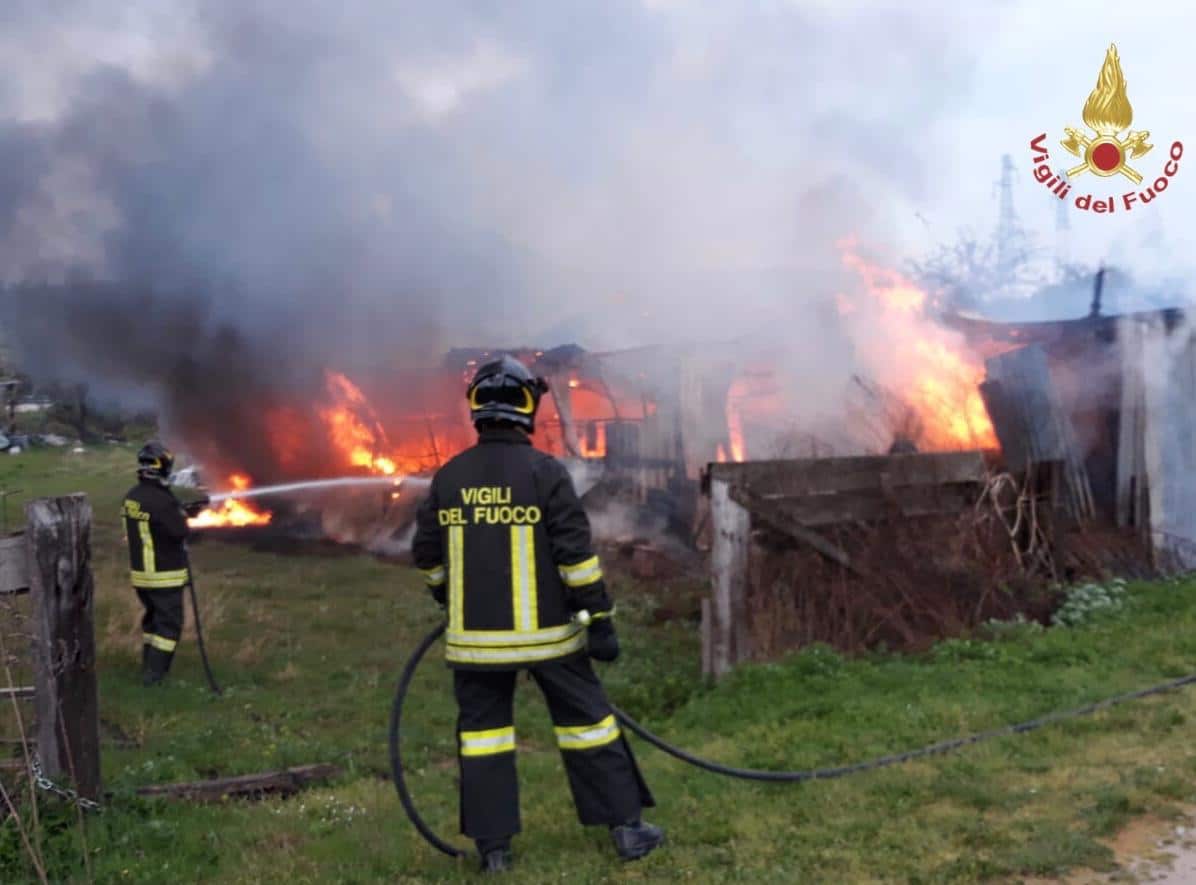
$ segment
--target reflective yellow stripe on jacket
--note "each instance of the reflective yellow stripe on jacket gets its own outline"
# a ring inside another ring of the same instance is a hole
[[[516,525],[510,528],[510,543],[512,586],[512,595],[515,630],[530,633],[536,632],[538,627],[538,612],[537,581],[535,557],[534,527],[529,525],[523,526]]]
[[[184,586],[188,579],[187,569],[160,571],[156,570],[156,558],[154,544],[149,521],[143,520],[138,522],[139,537],[141,542],[141,547],[143,570],[131,570],[131,582],[136,589],[172,589]]]
[[[449,582],[448,599],[449,622],[448,627],[449,632],[461,630],[464,624],[464,556],[463,547],[464,539],[462,526],[451,526],[448,531],[448,578]]]
[[[481,664],[513,664],[530,663],[550,660],[568,655],[584,649],[586,644],[586,637],[580,628],[575,635],[559,642],[536,645],[479,647],[472,644],[447,644],[446,649],[446,660],[450,662]]]
[[[468,630],[464,624],[464,532],[461,526],[450,526],[448,532],[448,574],[449,622],[446,634],[446,660],[453,663],[502,665],[540,662],[570,655],[586,648],[585,628],[575,623],[541,627],[539,623],[539,607],[534,526],[516,525],[510,528],[511,601],[514,627],[510,630]],[[592,564],[588,561],[579,565],[590,568]],[[597,567],[597,558],[593,557],[592,567]]]
[[[561,578],[567,586],[574,589],[588,586],[602,579],[603,574],[598,557],[596,555],[576,564],[559,566],[559,571]]]

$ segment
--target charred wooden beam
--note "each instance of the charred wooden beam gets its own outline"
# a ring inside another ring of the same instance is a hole
[[[977,484],[954,486],[896,488],[871,492],[854,492],[805,496],[761,495],[763,501],[779,504],[790,517],[808,528],[842,524],[879,522],[891,520],[959,513],[974,505],[979,497],[981,487]]]
[[[722,479],[738,486],[746,485],[758,491],[786,497],[901,488],[911,486],[941,486],[953,484],[973,484],[983,482],[987,474],[981,451],[951,453],[926,453],[872,456],[819,458],[731,463],[713,463],[708,466],[710,479]]]
[[[259,797],[265,795],[291,795],[314,783],[329,780],[340,775],[342,769],[335,764],[321,763],[288,768],[283,770],[191,782],[147,786],[136,789],[137,795],[168,797],[200,802],[217,802],[229,797]]]

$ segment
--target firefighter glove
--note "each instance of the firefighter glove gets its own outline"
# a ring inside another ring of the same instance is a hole
[[[186,516],[193,518],[197,516],[201,512],[209,507],[211,502],[207,496],[183,505],[182,508]]]
[[[447,597],[445,585],[442,584],[438,586],[428,588],[431,595],[439,607],[443,610],[447,608]]]
[[[590,656],[596,660],[606,662],[613,662],[618,658],[620,651],[619,644],[613,623],[609,618],[593,621],[588,628],[588,651]]]

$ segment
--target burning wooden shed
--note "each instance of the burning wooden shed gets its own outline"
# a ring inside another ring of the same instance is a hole
[[[706,480],[713,525],[710,597],[703,604],[703,669],[718,677],[741,659],[774,655],[813,642],[829,642],[848,651],[881,644],[913,648],[1016,612],[1043,620],[1052,609],[1052,586],[1076,578],[1196,565],[1196,336],[1179,310],[1110,317],[1095,315],[1066,322],[1007,324],[956,316],[948,320],[987,371],[978,386],[998,444],[987,450],[710,464]]]

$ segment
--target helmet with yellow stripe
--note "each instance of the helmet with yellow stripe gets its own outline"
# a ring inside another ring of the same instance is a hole
[[[149,441],[138,451],[138,475],[145,478],[154,479],[164,482],[168,479],[173,469],[174,459],[173,453],[158,441]]]
[[[534,432],[534,420],[541,398],[549,389],[544,379],[535,376],[518,360],[509,355],[480,367],[467,390],[471,419],[476,427],[488,423],[509,423],[526,429],[529,433]]]

